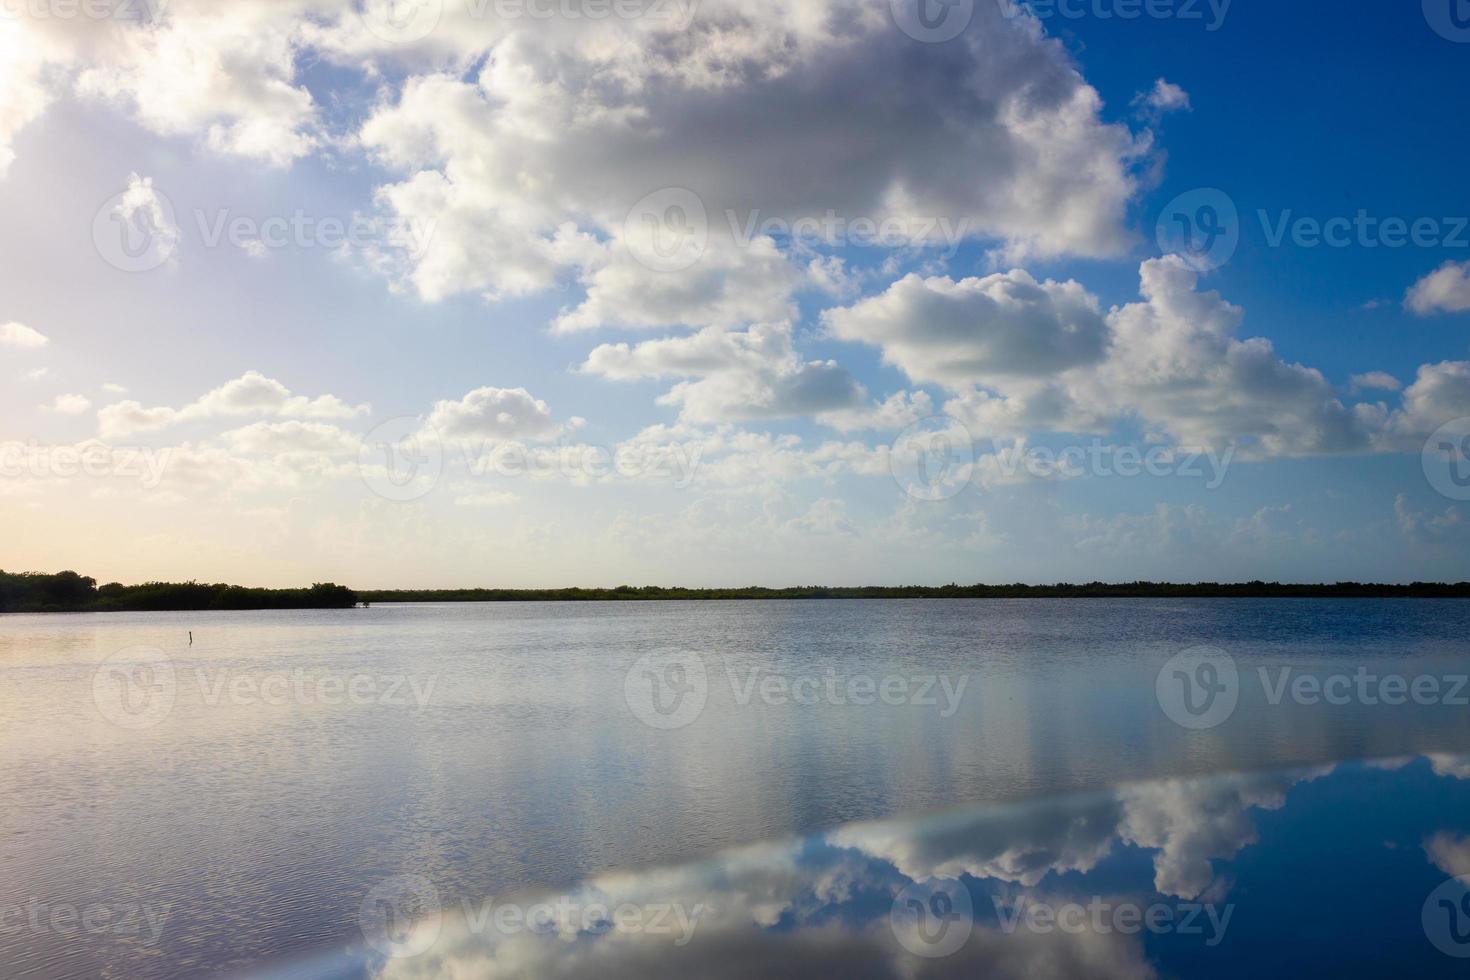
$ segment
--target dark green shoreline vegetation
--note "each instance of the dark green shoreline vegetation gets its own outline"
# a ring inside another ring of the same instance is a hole
[[[681,588],[620,586],[616,588],[399,590],[354,590],[330,583],[299,589],[268,589],[193,582],[97,585],[96,580],[70,571],[53,574],[0,572],[0,613],[225,610],[346,609],[365,603],[472,603],[578,601],[703,601],[934,598],[1470,598],[1470,583],[1359,584],[1204,583],[1182,584],[1144,582],[1035,585],[970,585],[873,587],[713,588]]]
[[[773,589],[757,587],[713,589],[620,586],[612,589],[555,589],[363,590],[358,595],[368,603],[677,600],[802,600],[807,599],[944,598],[1470,598],[1470,583],[1416,583],[1405,585],[1345,583],[1329,584],[1286,584],[1257,582],[1234,584],[1207,583],[1181,584],[1144,582],[1037,585],[970,585],[874,587],[801,587]]]
[[[360,599],[351,589],[333,584],[316,584],[308,589],[262,589],[221,584],[152,582],[129,587],[115,582],[98,587],[95,579],[67,571],[54,574],[34,573],[8,573],[0,570],[0,613],[31,612],[184,611],[197,610],[252,610],[354,608]]]

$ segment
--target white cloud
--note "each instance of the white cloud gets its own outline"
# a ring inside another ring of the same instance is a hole
[[[1423,840],[1423,848],[1427,857],[1432,864],[1447,875],[1454,876],[1470,874],[1470,837],[1460,837],[1448,831],[1441,831]]]
[[[458,401],[438,401],[427,420],[443,437],[460,440],[505,440],[527,438],[552,438],[563,428],[554,421],[547,403],[534,397],[524,388],[508,389],[492,387],[483,387],[470,392]]]
[[[49,339],[37,331],[19,322],[7,322],[0,325],[0,347],[8,347],[29,350],[33,350],[43,348],[49,344]]]
[[[864,406],[824,412],[818,415],[818,420],[823,424],[843,432],[856,431],[894,431],[903,429],[924,418],[935,415],[932,398],[924,391],[905,392],[901,391],[895,393],[882,402]]]
[[[1132,418],[1186,446],[1219,448],[1233,443],[1249,454],[1269,456],[1364,450],[1384,421],[1375,406],[1345,407],[1320,371],[1278,359],[1269,340],[1235,338],[1244,313],[1212,292],[1198,291],[1198,274],[1173,257],[1145,261],[1139,269],[1142,300],[1101,313],[1098,300],[1075,281],[1039,283],[1023,270],[962,281],[909,275],[879,295],[822,315],[833,336],[879,346],[885,359],[915,380],[942,383],[957,393],[946,407],[979,437],[1040,431],[1096,432]]]
[[[357,436],[330,424],[290,420],[276,423],[262,421],[223,434],[222,438],[233,451],[246,454],[275,454],[308,453],[330,456],[344,456],[358,453],[362,442]]]
[[[831,361],[804,361],[794,349],[790,322],[758,324],[745,331],[729,331],[712,327],[690,336],[627,344],[605,344],[593,350],[580,370],[616,380],[675,377],[696,379],[681,381],[657,400],[659,404],[679,407],[683,419],[694,423],[725,422],[746,419],[791,417],[859,407],[867,394],[843,367]]]
[[[1458,313],[1470,310],[1470,262],[1458,263],[1450,261],[1414,284],[1407,292],[1404,303],[1408,309],[1420,316],[1427,316],[1439,313]]]
[[[172,209],[155,188],[151,177],[144,177],[132,172],[127,179],[127,186],[113,207],[111,215],[121,229],[128,229],[131,237],[133,228],[146,230],[146,237],[143,243],[157,259],[159,265],[171,264],[176,258],[182,236],[173,216]]]
[[[345,419],[365,414],[371,410],[369,405],[351,406],[332,394],[310,398],[293,394],[283,384],[256,371],[249,371],[180,408],[163,406],[147,407],[132,399],[102,407],[98,413],[100,434],[106,438],[156,430],[178,423],[222,417],[265,415],[319,419]]]
[[[1390,416],[1380,447],[1387,450],[1419,451],[1423,438],[1451,420],[1470,415],[1470,361],[1448,361],[1420,366],[1413,382],[1403,392],[1401,409]]]
[[[1108,332],[1096,299],[1077,283],[1038,282],[1022,269],[1007,273],[955,281],[947,277],[905,276],[882,293],[849,307],[825,311],[822,319],[834,337],[881,347],[885,361],[901,369],[914,381],[954,385],[1001,382],[1005,379],[1044,376],[1103,359]]]
[[[46,82],[43,73],[47,58],[47,48],[37,39],[30,36],[21,22],[8,14],[0,18],[0,179],[4,178],[15,158],[14,141],[21,130],[41,116],[54,98],[54,92]]]
[[[1352,375],[1350,379],[1351,390],[1355,393],[1372,390],[1391,391],[1399,391],[1403,386],[1399,380],[1389,373],[1380,371],[1375,371],[1366,373]]]
[[[81,415],[88,411],[92,404],[90,399],[80,394],[62,394],[57,396],[50,405],[42,406],[46,410],[60,414],[71,415]]]
[[[122,395],[127,393],[127,387],[116,383],[104,383],[101,387],[103,392],[114,395]]]
[[[1132,105],[1155,120],[1170,112],[1191,110],[1190,96],[1183,88],[1160,77],[1149,91],[1137,93],[1132,101]]]
[[[1123,216],[1137,186],[1131,168],[1144,149],[1126,128],[1101,122],[1101,101],[1057,43],[1046,38],[1032,18],[1006,18],[994,4],[980,4],[963,41],[921,48],[894,28],[882,6],[826,0],[803,4],[709,0],[686,31],[639,23],[568,36],[558,30],[518,31],[502,40],[477,75],[457,71],[413,77],[360,128],[361,144],[403,179],[380,193],[385,210],[438,228],[430,248],[395,271],[427,300],[465,291],[497,296],[545,289],[568,271],[587,283],[588,302],[559,321],[567,329],[609,322],[730,326],[782,316],[783,289],[761,280],[801,276],[760,235],[749,246],[729,230],[770,219],[820,218],[830,209],[845,219],[895,220],[919,237],[939,216],[1005,245],[1012,254],[1118,255],[1130,243]],[[635,203],[665,188],[686,188],[700,199],[712,242],[696,269],[663,279],[629,263],[621,251],[643,226],[627,220]],[[811,166],[813,147],[843,147],[844,167]],[[605,243],[602,250],[570,235],[568,223]],[[484,44],[484,31],[467,33],[467,47]]]
[[[462,495],[455,498],[455,504],[462,507],[493,508],[506,507],[518,502],[521,498],[517,494],[510,492],[487,491],[478,493]]]

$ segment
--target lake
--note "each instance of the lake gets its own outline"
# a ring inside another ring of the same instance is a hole
[[[364,942],[363,916],[379,886],[409,876],[431,882],[441,903],[573,886],[612,873],[684,865],[745,845],[790,840],[864,821],[1083,793],[1116,793],[1123,782],[1297,769],[1346,760],[1469,753],[1470,602],[1451,600],[885,600],[788,602],[405,605],[341,611],[6,616],[0,619],[0,976],[149,978],[292,969]]]

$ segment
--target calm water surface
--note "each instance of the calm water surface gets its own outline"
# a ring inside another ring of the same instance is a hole
[[[376,886],[406,874],[428,878],[444,901],[568,885],[609,871],[681,863],[724,849],[898,814],[1115,787],[1123,781],[1308,765],[1346,759],[1470,751],[1470,709],[1450,698],[1455,678],[1470,672],[1470,603],[1455,601],[914,601],[860,602],[536,604],[377,607],[351,611],[0,617],[0,914],[0,977],[168,977],[224,973],[361,940],[360,913]],[[1195,730],[1179,726],[1159,704],[1159,671],[1182,649],[1208,643],[1238,665],[1237,707],[1217,726]],[[1281,680],[1360,672],[1440,681],[1437,701],[1393,704],[1271,696]],[[84,930],[53,923],[36,909],[151,909],[163,926]]]

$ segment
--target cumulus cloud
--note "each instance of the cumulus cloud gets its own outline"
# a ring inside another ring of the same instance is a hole
[[[1045,376],[1103,359],[1107,329],[1096,300],[1077,283],[1038,282],[1022,269],[1007,273],[955,281],[946,277],[905,276],[882,294],[824,314],[824,322],[834,337],[880,347],[885,360],[904,371],[913,381],[954,385],[1003,382],[1006,378]]]
[[[1188,111],[1192,108],[1189,95],[1183,88],[1160,77],[1149,90],[1136,94],[1132,101],[1132,105],[1146,116],[1156,120],[1171,112]]]
[[[896,431],[907,427],[922,419],[936,414],[933,402],[929,394],[923,391],[899,391],[880,402],[862,406],[828,411],[819,413],[818,420],[823,424],[843,432],[858,431]]]
[[[437,402],[427,420],[443,437],[460,440],[497,440],[549,438],[558,434],[563,427],[554,421],[547,403],[534,397],[524,388],[508,389],[492,387],[483,387],[470,392],[457,401],[446,400]]]
[[[1423,316],[1444,313],[1458,313],[1470,310],[1470,262],[1460,263],[1449,261],[1414,284],[1407,292],[1404,303],[1407,308],[1418,315]]]
[[[49,344],[49,339],[39,332],[19,322],[7,322],[0,325],[0,347],[8,347],[17,349],[32,350],[43,348]]]
[[[580,370],[614,380],[675,377],[696,379],[679,382],[658,400],[660,404],[679,407],[683,419],[696,423],[799,416],[858,407],[867,394],[843,367],[831,361],[805,361],[793,348],[791,323],[758,324],[740,332],[711,327],[693,335],[629,344],[604,344],[592,351]]]
[[[1355,393],[1373,390],[1392,391],[1398,391],[1402,389],[1402,383],[1392,375],[1386,372],[1376,371],[1351,375],[1350,382],[1351,390]]]
[[[133,399],[108,405],[98,411],[100,433],[105,438],[157,430],[178,423],[214,418],[265,415],[319,419],[343,419],[365,414],[371,409],[367,404],[353,406],[332,395],[324,395],[313,398],[292,394],[285,385],[256,371],[249,371],[180,408],[164,406],[146,407]]]
[[[1424,839],[1422,846],[1427,857],[1432,864],[1446,874],[1452,876],[1470,874],[1470,837],[1462,837],[1447,831],[1441,831]]]
[[[1470,361],[1448,361],[1420,366],[1413,383],[1403,391],[1401,408],[1388,417],[1381,438],[1382,449],[1393,450],[1418,451],[1423,438],[1451,420],[1470,415]]]
[[[360,143],[403,179],[381,190],[380,204],[399,217],[435,222],[438,230],[427,253],[397,271],[427,299],[467,291],[497,296],[547,288],[565,268],[585,281],[588,300],[558,321],[566,330],[605,322],[723,324],[776,317],[798,275],[766,234],[747,241],[736,229],[826,215],[893,223],[920,242],[934,237],[933,220],[942,215],[1018,254],[1117,255],[1130,242],[1122,219],[1137,186],[1131,168],[1142,149],[1125,127],[1102,123],[1100,98],[1031,17],[1007,18],[993,5],[979,5],[963,40],[944,46],[919,45],[894,28],[882,6],[831,0],[798,5],[711,0],[685,30],[642,23],[569,40],[556,30],[503,35],[478,73],[427,73],[412,78],[361,127]],[[647,226],[634,205],[665,189],[687,189],[710,240],[696,266],[673,277],[629,260]],[[815,165],[813,154],[841,146],[845,166]],[[566,230],[568,224],[595,234],[595,250]]]
[[[944,407],[980,437],[1039,431],[1100,432],[1126,420],[1138,420],[1156,435],[1186,446],[1220,449],[1232,444],[1255,456],[1283,456],[1368,450],[1388,419],[1378,406],[1345,406],[1320,371],[1279,359],[1268,339],[1236,337],[1244,313],[1214,292],[1199,289],[1199,275],[1178,258],[1146,260],[1140,267],[1140,300],[1102,313],[1098,300],[1077,282],[1038,282],[1022,270],[958,282],[942,277],[905,276],[882,294],[822,314],[833,336],[879,347],[884,358],[916,381],[939,383],[956,394]]]
[[[224,433],[221,438],[235,452],[246,454],[274,454],[307,453],[331,456],[344,456],[358,453],[362,441],[355,435],[330,424],[290,420],[276,423],[262,421]]]
[[[82,394],[60,394],[50,404],[42,407],[49,411],[66,415],[80,415],[85,413],[91,408],[92,402]]]

